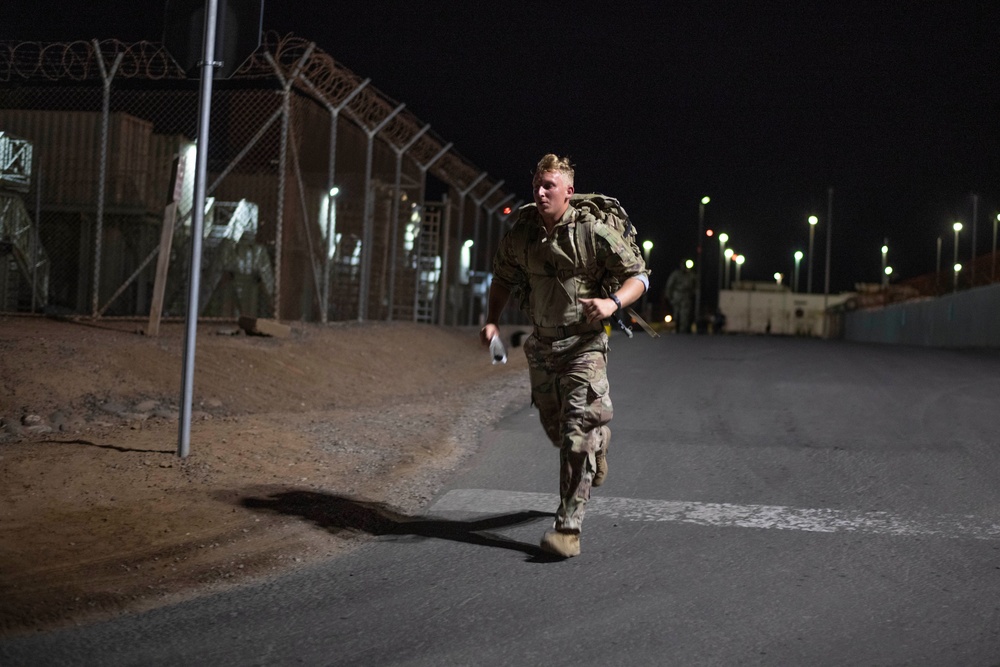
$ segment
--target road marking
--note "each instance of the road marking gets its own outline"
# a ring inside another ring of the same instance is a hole
[[[587,517],[602,516],[624,521],[688,523],[705,526],[733,527],[821,532],[859,532],[888,535],[909,536],[929,535],[949,538],[1000,539],[1000,524],[968,515],[940,515],[909,518],[884,512],[802,508],[780,506],[727,504],[603,497],[595,497],[587,505]],[[475,489],[459,489],[448,492],[430,508],[435,512],[449,511],[488,514],[498,514],[532,510],[552,513],[560,501],[554,494]]]

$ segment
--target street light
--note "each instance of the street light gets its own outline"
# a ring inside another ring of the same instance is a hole
[[[726,248],[724,252],[725,261],[725,285],[727,290],[729,288],[730,270],[730,261],[735,253],[731,248]]]
[[[882,284],[883,288],[887,285],[887,274],[886,270],[887,266],[887,254],[888,252],[887,239],[884,239],[884,243],[881,247],[881,264],[883,276],[882,280]]]
[[[959,234],[959,232],[962,230],[963,226],[961,222],[955,222],[953,225],[954,234],[955,234],[954,252],[953,263],[958,267]],[[956,281],[957,279],[957,275],[958,269],[956,269]]]
[[[720,292],[719,298],[721,299],[721,292],[724,288],[723,279],[723,265],[726,260],[725,253],[726,247],[729,237],[727,233],[724,232],[719,234],[719,254],[718,277],[719,292]]]
[[[794,255],[794,276],[792,290],[796,294],[798,291],[798,286],[800,263],[803,257],[802,251],[795,251]]]
[[[773,277],[775,280],[777,285],[781,285],[782,283],[783,278],[783,274],[779,272],[774,272]]]
[[[962,265],[956,262],[953,267],[954,271],[953,287],[953,291],[957,291],[958,282],[959,274],[962,269]]]
[[[815,228],[818,222],[817,216],[813,215],[808,217],[809,229],[809,245],[808,254],[807,277],[807,293],[811,293],[812,284],[814,245],[814,238]]]
[[[741,268],[745,260],[745,256],[741,254],[735,256],[736,267],[735,271],[735,275],[736,283],[739,284],[740,282],[740,274]]]
[[[694,316],[697,332],[697,323],[700,317],[700,313],[703,257],[702,252],[702,248],[704,233],[704,211],[705,207],[710,201],[710,197],[704,196],[700,201],[699,205],[698,224],[698,235],[696,252],[697,274],[695,298],[695,307]]]

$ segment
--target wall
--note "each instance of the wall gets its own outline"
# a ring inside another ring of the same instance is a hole
[[[850,297],[851,293],[832,295],[794,293],[786,286],[773,283],[743,282],[738,284],[738,289],[724,290],[720,293],[720,309],[726,317],[726,331],[732,333],[742,333],[809,336],[822,337],[824,333],[824,304],[831,307],[841,304]]]
[[[871,342],[941,347],[1000,347],[1000,285],[990,285],[937,297],[891,305],[884,308],[853,311],[844,314],[844,338],[855,342]]]

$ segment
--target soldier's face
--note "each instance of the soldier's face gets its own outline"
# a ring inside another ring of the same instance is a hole
[[[533,194],[536,205],[543,218],[550,221],[559,220],[568,206],[569,200],[574,191],[573,186],[568,183],[566,175],[560,172],[549,171],[535,174],[533,181]]]

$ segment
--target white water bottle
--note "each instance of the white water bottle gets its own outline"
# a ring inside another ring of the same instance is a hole
[[[490,341],[490,353],[492,358],[492,362],[494,365],[499,363],[504,364],[507,362],[507,355],[506,350],[499,336],[494,335]]]

